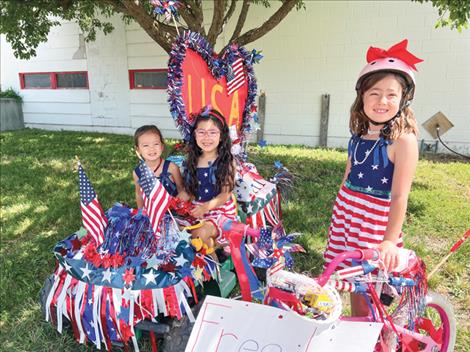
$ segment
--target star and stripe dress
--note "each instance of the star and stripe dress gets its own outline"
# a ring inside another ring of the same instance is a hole
[[[212,199],[220,194],[216,184],[217,161],[208,167],[198,167],[197,170],[198,187],[195,201],[193,201],[194,204],[199,205]],[[224,204],[211,210],[203,215],[204,220],[212,223],[218,231],[218,235],[217,239],[218,244],[224,244],[227,242],[222,237],[222,231],[218,223],[218,219],[223,216],[231,220],[236,220],[237,216],[237,206],[232,196]],[[186,219],[192,223],[196,223],[198,219]],[[185,179],[187,178],[187,174],[185,174]]]
[[[391,198],[391,189],[394,167],[393,163],[388,159],[387,149],[391,141],[380,137],[376,140],[367,140],[355,135],[350,138],[348,149],[348,156],[351,161],[351,170],[345,182],[339,191],[334,204],[332,216],[328,233],[328,241],[324,257],[327,266],[335,256],[345,251],[374,248],[378,246],[383,240],[388,221]],[[351,262],[347,261],[340,265],[343,268],[351,266]],[[403,247],[402,234],[400,234],[398,246]]]

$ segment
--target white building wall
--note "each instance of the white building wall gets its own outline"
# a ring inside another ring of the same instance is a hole
[[[277,143],[317,145],[319,141],[321,102],[321,95],[327,93],[331,95],[328,134],[328,145],[345,147],[349,134],[348,130],[349,110],[355,96],[354,88],[357,75],[366,62],[365,57],[369,45],[386,48],[405,38],[409,39],[409,50],[425,61],[418,66],[417,81],[417,91],[412,105],[419,125],[440,110],[453,122],[454,126],[442,139],[461,152],[470,153],[470,30],[465,30],[461,33],[447,28],[433,28],[439,16],[431,5],[407,1],[394,2],[390,1],[306,1],[306,10],[291,13],[277,28],[247,47],[262,50],[265,57],[255,68],[260,89],[266,92],[267,98],[265,134],[268,142]],[[266,9],[259,9],[248,18],[246,28],[251,28],[263,18],[267,18]],[[431,140],[430,135],[420,126],[421,138]]]
[[[434,29],[438,16],[437,12],[431,5],[407,1],[306,1],[306,10],[294,11],[275,29],[248,47],[262,50],[265,57],[255,68],[259,87],[267,96],[265,135],[268,142],[275,143],[317,145],[319,140],[321,94],[331,94],[330,106],[328,146],[345,146],[349,136],[348,127],[349,109],[355,97],[354,85],[358,73],[365,63],[365,52],[370,45],[386,48],[405,38],[410,39],[409,50],[426,61],[418,65],[416,96],[412,106],[420,124],[438,111],[442,111],[456,126],[442,137],[453,147],[470,154],[470,29],[459,33],[446,28]],[[167,54],[136,24],[125,26],[116,17],[114,21],[115,31],[107,36],[98,33],[96,43],[86,43],[85,58],[76,59],[80,44],[79,27],[69,22],[51,33],[49,42],[41,46],[36,59],[25,61],[12,59],[7,43],[2,38],[2,87],[19,88],[18,72],[74,70],[88,70],[90,90],[81,91],[47,90],[21,90],[25,100],[25,121],[28,125],[47,128],[68,128],[128,133],[142,124],[154,123],[160,126],[167,137],[179,137],[169,113],[166,92],[162,90],[129,90],[128,69],[166,68]],[[278,7],[277,3],[270,9],[253,6],[245,26],[245,30],[258,25]],[[218,44],[219,49],[230,38],[234,24],[228,25]],[[420,138],[431,139],[422,128]],[[208,7],[205,17],[210,21],[212,15]]]

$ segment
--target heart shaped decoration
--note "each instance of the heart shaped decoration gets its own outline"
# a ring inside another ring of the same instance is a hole
[[[185,140],[189,139],[191,127],[191,114],[199,112],[204,106],[209,105],[221,112],[226,119],[228,126],[237,131],[238,136],[230,136],[243,142],[254,132],[257,119],[255,99],[257,86],[252,63],[257,51],[248,52],[242,47],[232,45],[219,56],[214,52],[212,47],[203,36],[198,33],[185,31],[173,45],[168,66],[168,89],[170,110],[177,127]],[[236,64],[242,69],[241,74],[236,71]],[[227,76],[231,77],[227,84]]]

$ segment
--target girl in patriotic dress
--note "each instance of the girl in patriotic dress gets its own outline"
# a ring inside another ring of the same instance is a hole
[[[184,175],[186,192],[193,198],[193,208],[189,213],[195,220],[203,220],[201,227],[192,230],[192,238],[199,237],[209,248],[208,254],[213,251],[214,240],[223,241],[220,237],[222,232],[217,224],[217,220],[221,215],[234,220],[236,216],[236,205],[232,196],[232,191],[234,187],[235,165],[231,150],[231,141],[229,135],[229,130],[225,118],[217,111],[208,107],[193,117],[193,126],[188,147],[188,156]]]
[[[423,61],[407,51],[407,39],[386,50],[370,47],[367,53],[367,64],[360,73],[356,86],[357,96],[351,108],[350,127],[352,134],[348,148],[348,157],[345,175],[335,202],[329,230],[327,247],[324,253],[324,258],[327,264],[341,252],[358,249],[378,248],[384,268],[390,272],[398,265],[398,248],[403,246],[402,237],[402,225],[406,214],[407,202],[418,158],[417,135],[418,131],[414,115],[409,106],[414,96],[415,82],[413,71],[416,63]],[[357,316],[367,315],[369,311],[364,296],[351,294],[352,315]]]
[[[154,173],[171,196],[178,197],[184,200],[190,199],[185,191],[182,177],[178,166],[168,160],[164,160],[161,156],[165,145],[163,137],[160,130],[154,125],[145,125],[140,127],[135,131],[134,138],[135,147],[137,152],[144,160],[147,165]],[[143,207],[143,201],[139,181],[142,175],[138,165],[133,172],[133,176],[135,187],[135,195],[138,209]]]

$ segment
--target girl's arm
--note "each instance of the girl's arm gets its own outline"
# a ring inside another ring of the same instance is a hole
[[[178,193],[177,197],[185,201],[189,201],[190,197],[185,190],[182,176],[179,168],[175,163],[171,162],[169,166],[169,170],[172,176],[177,188]]]
[[[138,177],[135,172],[134,170],[133,172],[133,176],[135,188],[135,195],[137,207],[139,209],[143,207],[143,199],[141,195],[140,186],[138,182]]]
[[[228,187],[224,187],[221,193],[216,196],[210,200],[199,205],[193,208],[191,215],[196,218],[202,218],[204,214],[214,209],[223,205],[229,200],[232,195],[231,190],[228,189]]]
[[[348,157],[346,166],[345,171],[342,182],[340,188],[342,187],[347,179],[351,169],[351,159],[352,158]]]
[[[413,134],[407,134],[399,137],[394,143],[394,171],[391,192],[391,200],[388,223],[385,231],[384,240],[379,246],[384,264],[385,268],[389,271],[393,270],[398,265],[398,249],[396,245],[399,239],[406,213],[408,197],[418,160],[418,149],[416,136]]]

